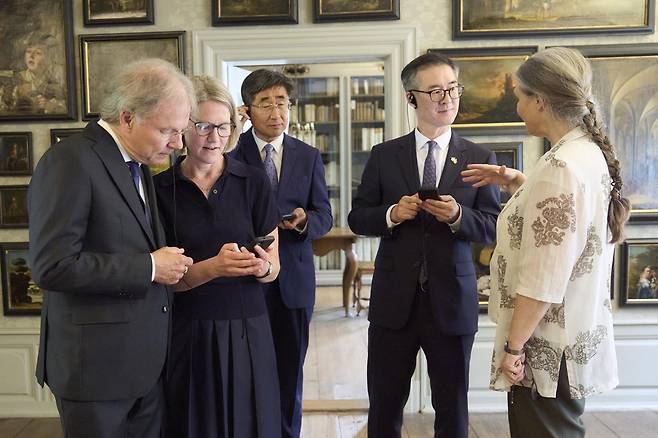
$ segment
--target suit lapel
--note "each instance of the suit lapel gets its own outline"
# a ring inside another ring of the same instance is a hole
[[[411,133],[401,139],[401,143],[397,154],[397,158],[402,170],[402,174],[408,188],[411,193],[415,193],[420,186],[420,181],[418,173],[418,169],[415,139],[415,134],[413,130]]]
[[[453,130],[452,133],[446,158],[438,186],[439,193],[448,193],[448,188],[452,185],[453,181],[457,178],[462,168],[464,161],[463,155],[466,148],[460,137]]]
[[[151,228],[150,226],[151,235],[155,243],[157,248],[165,245],[164,238],[159,220],[159,214],[157,208],[156,196],[153,181],[151,174],[150,169],[147,165],[141,165],[142,173],[142,179],[149,207],[148,210],[150,217]]]
[[[245,163],[254,166],[256,166],[264,170],[264,165],[260,155],[260,152],[256,143],[252,131],[253,127],[246,132],[241,135],[240,142],[241,154]]]
[[[95,137],[97,141],[92,146],[104,164],[110,176],[113,181],[132,212],[135,216],[148,239],[151,246],[155,248],[154,236],[150,226],[146,222],[146,218],[140,197],[133,184],[129,169],[124,160],[116,144],[109,134],[102,128],[97,125],[93,128],[100,130]],[[154,191],[151,183],[149,191]],[[151,197],[149,192],[149,200],[155,197],[155,194]]]
[[[279,188],[278,192],[281,193],[284,185],[288,184],[291,179],[292,169],[294,169],[294,165],[297,158],[297,145],[288,136],[284,134],[282,162],[279,177]]]

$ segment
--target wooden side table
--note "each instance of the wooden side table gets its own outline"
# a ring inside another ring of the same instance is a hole
[[[334,250],[343,250],[346,257],[346,263],[343,274],[342,286],[343,290],[343,305],[345,312],[345,316],[349,316],[349,300],[350,292],[356,271],[357,267],[357,260],[356,255],[353,250],[353,246],[358,237],[348,228],[334,227],[326,235],[313,241],[313,253],[317,256],[323,256]]]

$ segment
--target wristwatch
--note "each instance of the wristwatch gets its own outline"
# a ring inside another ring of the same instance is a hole
[[[273,266],[271,262],[268,259],[268,268],[265,274],[261,276],[255,276],[255,278],[260,279],[264,278],[268,276],[272,273]]]
[[[507,340],[504,345],[504,351],[509,354],[513,355],[518,356],[522,355],[524,350],[522,348],[518,350],[513,349],[509,348],[509,347]]]

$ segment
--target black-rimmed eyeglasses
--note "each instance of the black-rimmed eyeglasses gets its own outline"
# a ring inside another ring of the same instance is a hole
[[[459,84],[448,89],[443,89],[439,88],[427,91],[413,89],[407,90],[410,91],[428,94],[431,101],[436,102],[442,102],[445,98],[446,94],[452,99],[457,99],[462,96],[464,89],[464,85]]]
[[[216,129],[219,136],[222,137],[229,137],[235,127],[235,125],[231,123],[225,123],[217,125],[209,122],[197,121],[190,119],[190,121],[194,124],[195,132],[200,136],[208,136]]]

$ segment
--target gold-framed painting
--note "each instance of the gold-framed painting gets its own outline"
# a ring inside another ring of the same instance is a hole
[[[99,117],[100,107],[106,93],[106,87],[112,83],[111,78],[117,75],[124,64],[116,60],[126,60],[135,61],[146,58],[160,58],[170,62],[183,71],[185,67],[184,50],[184,31],[168,32],[101,34],[80,35],[82,97],[83,107],[82,120],[94,120]]]
[[[453,125],[463,135],[479,132],[517,134],[524,131],[525,125],[516,111],[517,100],[513,92],[513,75],[521,64],[530,56],[538,50],[535,46],[523,47],[446,49],[429,49],[428,52],[440,53],[449,57],[455,62],[459,69],[458,82],[465,87],[464,92],[460,99],[460,106],[458,114]]]
[[[314,22],[360,21],[381,20],[400,20],[400,0],[363,0],[359,1],[347,0],[314,0]]]
[[[39,315],[41,311],[43,300],[43,294],[41,290],[32,280],[29,259],[27,242],[19,243],[0,243],[0,260],[2,272],[2,286],[3,312],[5,316],[14,315]]]
[[[298,4],[297,0],[211,0],[212,26],[239,25],[270,24],[298,24]]]
[[[632,34],[653,33],[655,22],[655,0],[627,0],[622,2],[613,0],[453,0],[453,39],[472,39],[537,36],[604,34]]]
[[[620,302],[620,306],[627,306],[658,305],[658,239],[628,239],[621,244]]]

